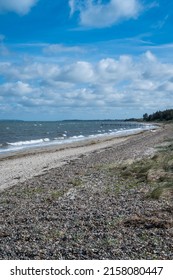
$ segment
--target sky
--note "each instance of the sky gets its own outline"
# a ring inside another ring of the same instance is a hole
[[[156,111],[173,108],[173,2],[169,0],[17,0],[0,0],[0,119],[45,120],[84,119],[113,119],[140,118],[145,113],[151,114]]]

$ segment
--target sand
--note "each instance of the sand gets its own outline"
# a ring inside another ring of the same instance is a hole
[[[6,155],[7,154],[0,155],[0,191],[1,191],[18,183],[18,182],[22,182],[37,175],[40,175],[44,173],[53,168],[59,167],[68,162],[68,160],[74,159],[78,158],[81,154],[87,154],[99,150],[104,149],[113,145],[117,145],[135,137],[141,134],[140,132],[133,135],[122,137],[114,137],[110,136],[104,137],[97,137],[92,140],[88,140],[77,142],[70,144],[55,146],[50,146],[46,148],[41,148],[23,151],[16,152]],[[142,132],[142,134],[147,133],[151,134],[156,130],[150,130],[152,131]],[[150,151],[148,149],[149,154],[151,152],[151,148]]]

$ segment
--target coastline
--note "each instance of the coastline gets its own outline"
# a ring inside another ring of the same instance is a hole
[[[139,183],[135,181],[122,178],[118,168],[122,163],[130,164],[135,161],[152,157],[156,154],[156,147],[173,137],[172,125],[163,125],[153,131],[145,131],[141,133],[120,138],[98,139],[93,142],[83,143],[81,147],[78,143],[57,150],[57,147],[19,154],[0,159],[2,177],[1,184],[7,188],[1,193],[1,221],[0,236],[2,240],[2,245],[0,251],[0,259],[158,259],[173,259],[172,234],[172,222],[171,218],[173,209],[170,202],[164,199],[154,201],[145,199],[146,193],[150,190],[150,186],[143,182]],[[145,220],[149,221],[151,226],[144,228]],[[166,221],[162,227],[159,221]]]
[[[78,158],[81,154],[86,154],[109,147],[109,146],[116,145],[136,136],[145,133],[149,133],[156,130],[161,128],[158,128],[136,132],[132,134],[128,134],[123,136],[111,135],[96,137],[92,139],[88,139],[71,143],[58,145],[53,145],[35,148],[22,150],[16,152],[12,152],[0,154],[0,174],[1,180],[0,187],[0,191],[13,186],[16,184],[24,181],[35,176],[43,174],[49,170],[63,165],[70,160]]]
[[[87,141],[93,140],[98,137],[100,138],[109,136],[118,137],[137,133],[144,130],[154,129],[155,127],[151,124],[147,124],[135,122],[115,121],[111,120],[107,122],[103,120],[104,121],[86,121],[64,122],[51,122],[49,127],[47,123],[43,122],[37,124],[33,122],[22,122],[23,126],[21,125],[17,125],[15,122],[9,123],[9,126],[3,125],[1,126],[2,132],[0,142],[0,154],[15,153],[35,149],[44,148],[52,146],[67,145],[74,142],[84,141],[89,140]]]

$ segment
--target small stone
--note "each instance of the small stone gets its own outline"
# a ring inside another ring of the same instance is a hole
[[[168,233],[173,237],[173,227],[168,229]]]

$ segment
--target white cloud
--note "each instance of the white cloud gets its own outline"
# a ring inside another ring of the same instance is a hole
[[[28,83],[24,83],[21,81],[17,81],[15,85],[14,91],[15,90],[17,94],[24,95],[26,95],[32,92],[33,90]]]
[[[149,61],[154,62],[157,60],[156,56],[154,55],[153,54],[151,51],[147,51],[145,54],[145,56]]]
[[[14,83],[5,83],[1,85],[0,84],[0,88],[2,96],[8,96],[6,97],[15,96],[22,96],[26,95],[31,94],[36,91],[27,83],[25,83],[21,81],[18,81]]]
[[[79,61],[75,63],[62,68],[61,75],[60,73],[59,78],[62,78],[62,80],[68,80],[69,82],[82,83],[90,83],[94,81],[94,70],[92,64],[84,61]]]
[[[173,91],[173,82],[167,81],[165,82],[158,87],[158,90],[162,92],[163,92],[167,91],[172,93]]]
[[[76,11],[80,11],[80,23],[82,26],[99,28],[106,27],[110,26],[120,21],[130,19],[135,19],[138,17],[142,10],[142,5],[139,0],[130,0],[126,1],[118,0],[110,0],[108,4],[103,4],[102,1],[97,1],[96,4],[93,0],[83,1],[73,0],[69,0],[69,4],[71,11],[71,15]]]
[[[9,62],[4,62],[0,63],[0,74],[3,75],[9,79],[7,80],[16,80],[14,79],[21,80],[25,80],[43,79],[49,79],[50,77],[53,79],[59,75],[60,74],[60,70],[58,65],[45,63],[36,62],[34,63],[30,63],[26,64],[26,63],[17,65]]]
[[[27,14],[30,10],[38,1],[39,0],[0,0],[0,12],[14,12],[18,14],[23,15]]]
[[[75,0],[69,0],[70,14],[71,17],[77,9],[77,1]]]
[[[139,57],[134,57],[127,55],[121,56],[117,59],[111,58],[102,59],[94,63],[83,61],[77,61],[71,64],[67,63],[64,65],[53,63],[34,62],[34,63],[28,61],[23,63],[16,64],[11,62],[0,62],[0,75],[1,79],[0,92],[0,96],[2,96],[4,106],[10,103],[20,107],[20,105],[26,108],[30,108],[39,106],[45,108],[49,111],[52,108],[63,108],[67,107],[72,108],[77,108],[81,107],[90,108],[97,108],[101,107],[110,108],[133,108],[137,110],[142,107],[147,112],[153,108],[159,108],[166,105],[173,106],[172,91],[173,93],[173,64],[169,63],[164,63],[157,58],[152,52],[149,51]]]
[[[160,83],[173,77],[173,64],[169,63],[163,63],[158,60],[151,52],[147,51],[144,55],[140,63],[141,70],[140,72],[144,79],[149,80],[158,81],[158,83]]]
[[[158,29],[162,29],[163,27],[166,23],[169,17],[169,15],[166,15],[163,19],[158,21],[157,23],[152,26],[153,28]]]
[[[77,46],[65,46],[61,44],[53,44],[46,46],[43,50],[44,54],[45,53],[53,55],[51,54],[53,54],[65,52],[83,52],[82,48],[81,48]]]
[[[102,59],[98,64],[98,71],[100,78],[100,82],[112,83],[116,83],[121,81],[124,80],[131,79],[135,76],[137,75],[135,67],[131,57],[126,55],[119,57],[119,60],[111,59],[112,58]]]
[[[0,34],[0,55],[3,56],[9,55],[10,53],[8,49],[5,45],[4,42],[5,36],[2,34]]]

